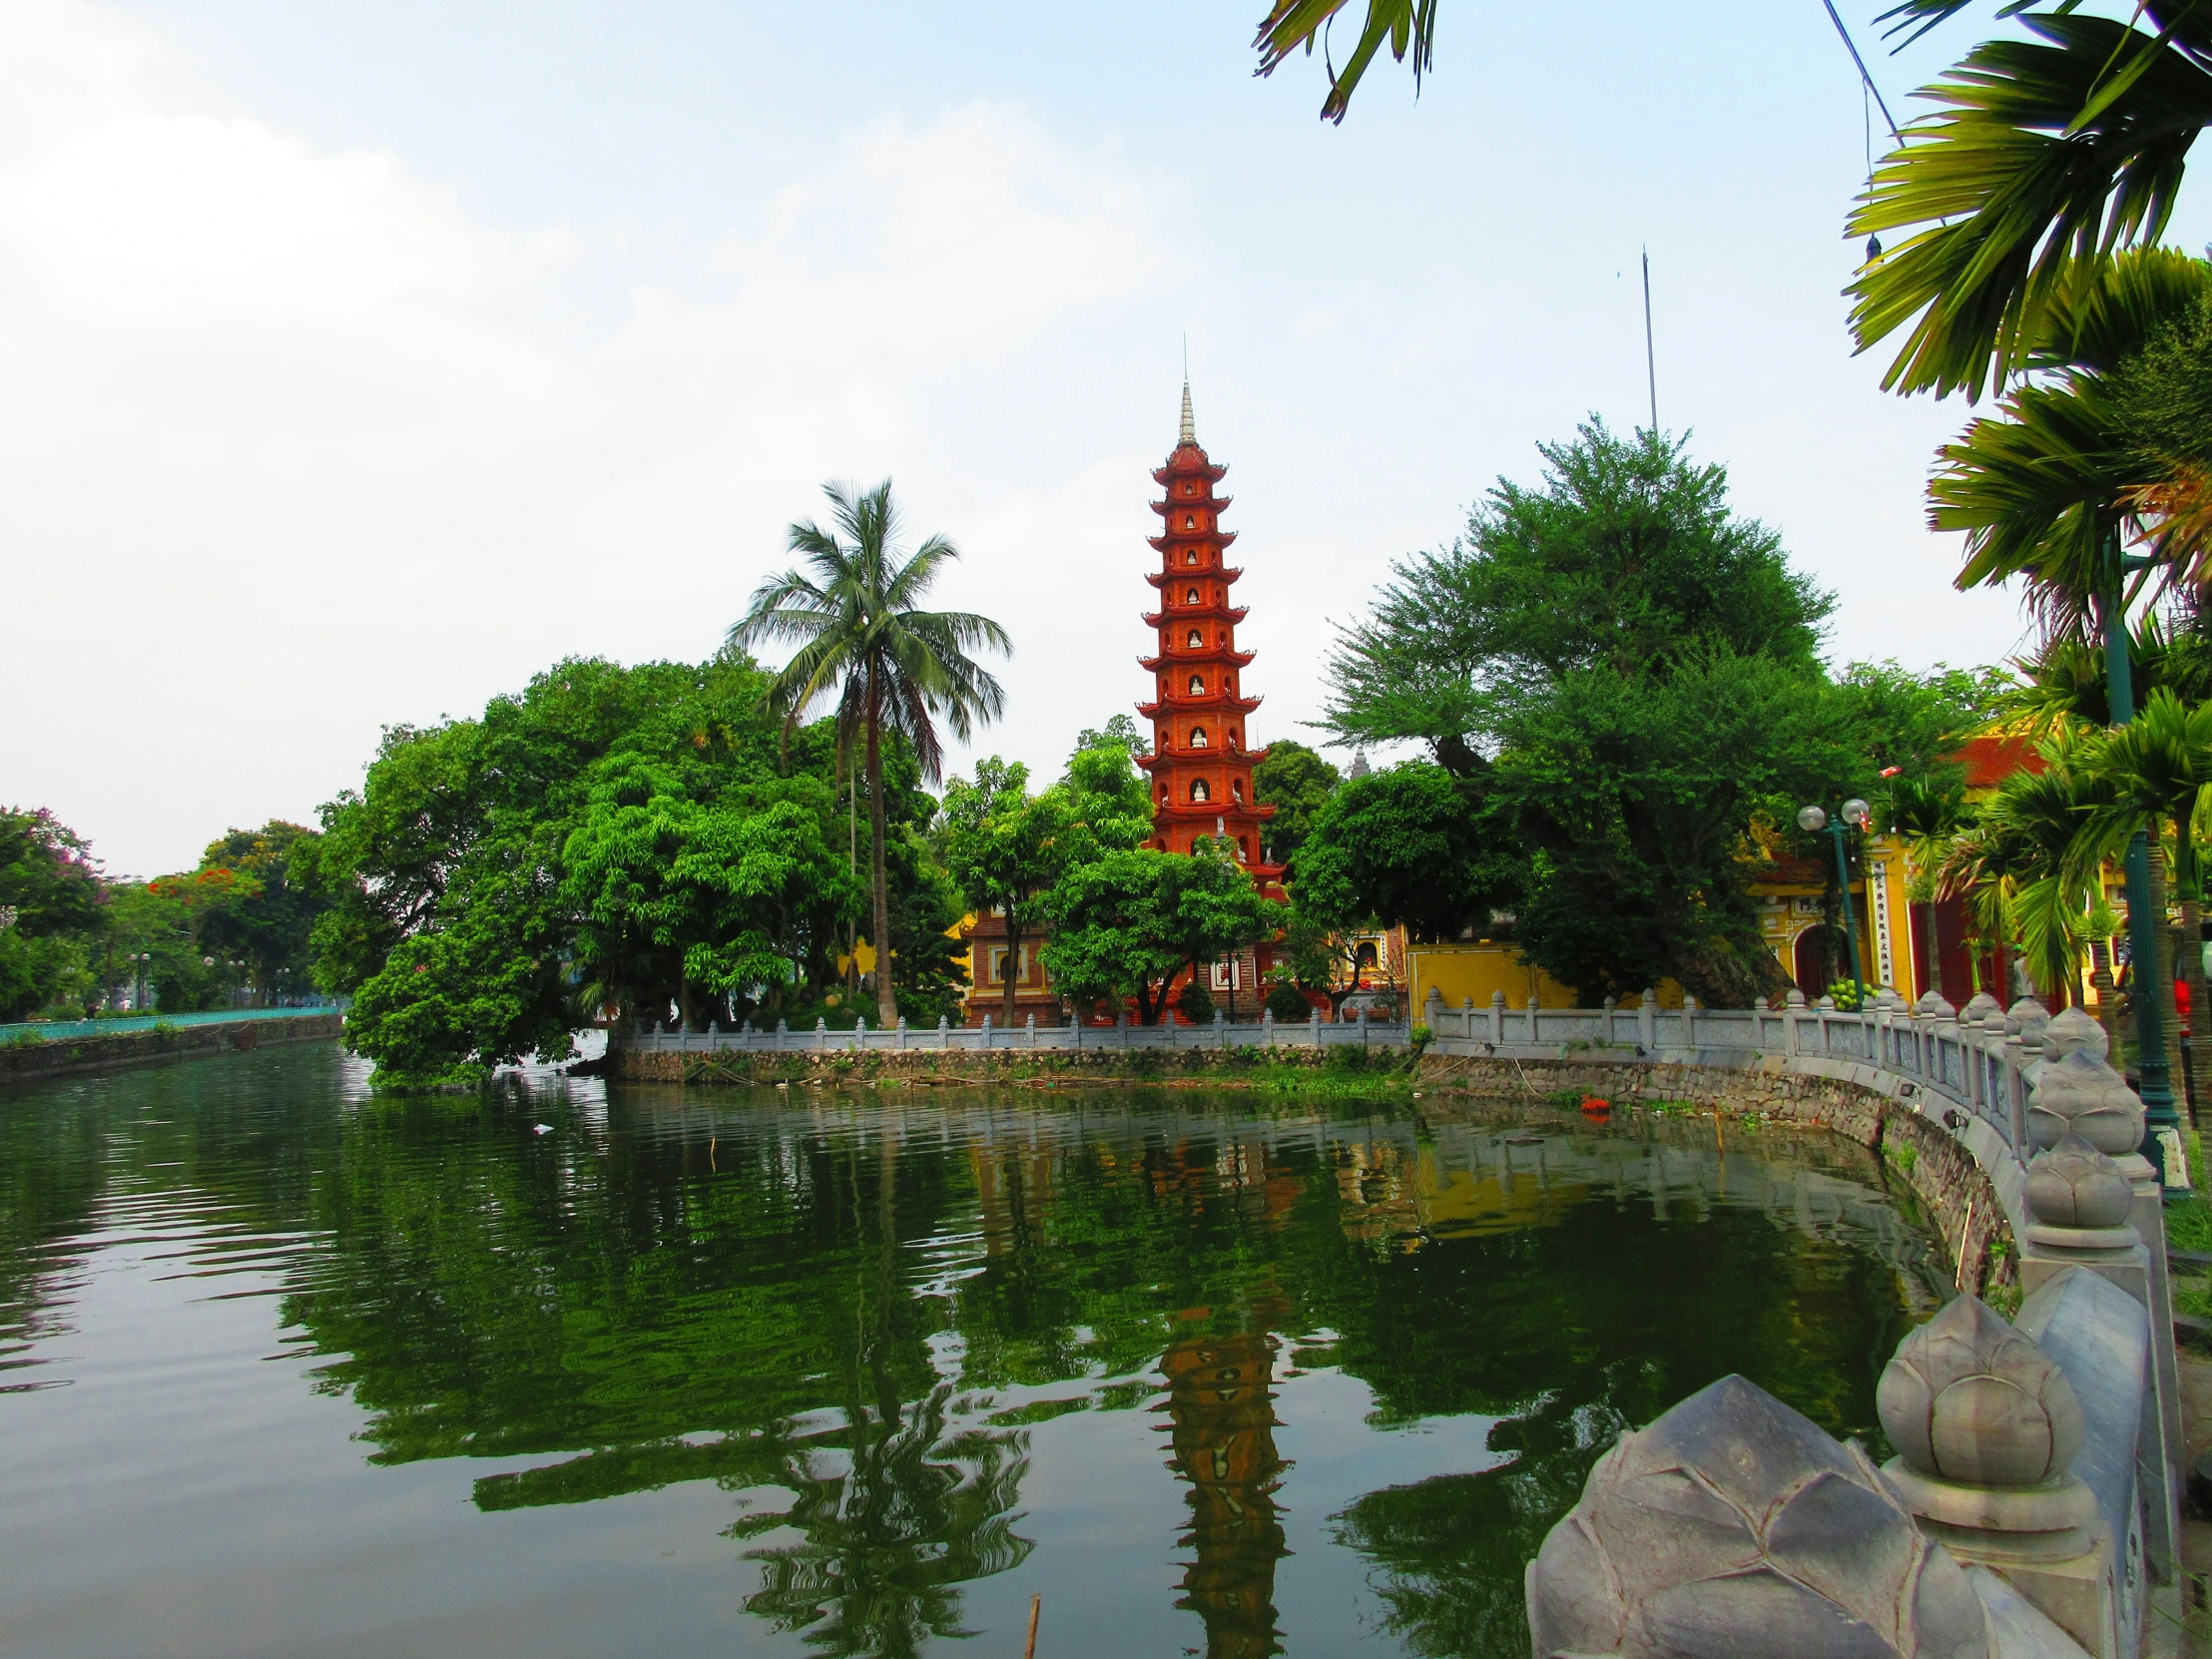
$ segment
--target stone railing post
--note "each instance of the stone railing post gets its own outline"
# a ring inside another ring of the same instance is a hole
[[[1532,994],[1526,1000],[1526,1013],[1528,1025],[1528,1041],[1532,1046],[1540,1042],[1539,1010],[1540,1006],[1538,995]]]
[[[1027,1040],[1027,1047],[1033,1050],[1037,1047],[1037,1031],[1035,1013],[1026,1016],[1025,1025]]]
[[[939,1037],[939,1050],[948,1050],[950,1046],[950,1030],[948,1016],[941,1014],[937,1025],[937,1033]]]
[[[1640,1046],[1648,1054],[1656,1048],[1656,1027],[1657,993],[1655,988],[1648,988],[1642,994],[1638,1008],[1638,1033]]]
[[[1441,1035],[1444,1004],[1439,991],[1431,985],[1423,1002],[1422,1019],[1433,1034]]]
[[[2126,1622],[2111,1530],[2099,1515],[2097,1495],[2070,1470],[2084,1439],[2083,1409],[2064,1369],[1972,1295],[1961,1295],[1902,1342],[1879,1382],[1876,1404],[1885,1432],[1899,1453],[1882,1471],[1923,1526],[1955,1560],[1997,1572],[2095,1659],[2121,1659],[2120,1632]]]
[[[993,1024],[992,1018],[987,1012],[982,1018],[980,1026],[980,1047],[987,1051],[991,1048]]]
[[[864,1016],[857,1016],[853,1030],[852,1047],[855,1052],[864,1052],[867,1026]]]
[[[2182,1429],[2162,1187],[2157,1169],[2140,1152],[2144,1122],[2141,1100],[2103,1057],[2104,1032],[2092,1020],[2067,1021],[2063,1014],[2045,1030],[2045,1051],[2062,1050],[2062,1058],[2045,1058],[2028,1099],[2026,1129],[2036,1147],[2054,1150],[2072,1135],[2111,1161],[2131,1193],[2126,1219],[2145,1250],[2143,1296],[2152,1337],[2151,1356],[2155,1402],[2145,1421],[2146,1460],[2152,1464],[2162,1501],[2152,1505],[2147,1547],[2162,1576],[2174,1558],[2178,1535],[2178,1496],[2183,1478]],[[2047,1280],[2061,1267],[2094,1264],[2108,1258],[2055,1255],[2063,1247],[2040,1244],[2032,1227],[2022,1253],[2022,1282]],[[2053,1189],[2042,1157],[2032,1165],[2046,1170],[2045,1190]],[[2056,1167],[2062,1172],[2073,1169],[2078,1159]]]
[[[1461,1035],[1463,1040],[1471,1041],[1475,1039],[1474,1002],[1470,994],[1462,997],[1461,1014]]]
[[[1695,1017],[1701,1006],[1694,994],[1686,990],[1682,994],[1681,1012],[1683,1027],[1683,1045],[1686,1050],[1696,1048]],[[1754,1047],[1757,1042],[1755,1021],[1754,1034]]]
[[[787,1019],[779,1017],[776,1028],[775,1048],[780,1052],[786,1049],[788,1045],[789,1029]]]
[[[1319,1008],[1315,1008],[1310,1017],[1310,1041],[1318,1053],[1323,1045],[1322,1019]]]
[[[815,1030],[814,1048],[819,1052],[827,1052],[828,1046],[828,1029],[825,1017],[819,1016]]]
[[[1792,1058],[1799,1056],[1802,1049],[1800,1023],[1806,1016],[1807,999],[1801,989],[1793,987],[1786,994],[1784,1016],[1785,1055]]]
[[[1275,1045],[1275,1019],[1271,1008],[1264,1007],[1261,1023],[1262,1039],[1263,1046],[1272,1049]]]
[[[1501,990],[1493,990],[1490,1001],[1491,1028],[1489,1040],[1495,1045],[1505,1042],[1505,1027],[1507,1004],[1505,993]]]

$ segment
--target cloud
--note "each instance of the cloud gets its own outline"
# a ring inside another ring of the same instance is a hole
[[[580,299],[625,258],[621,236],[595,227],[486,224],[457,183],[425,178],[389,150],[326,151],[210,101],[143,26],[94,5],[28,0],[0,12],[0,363],[13,395],[0,409],[0,552],[10,596],[0,797],[54,807],[121,870],[179,865],[229,824],[299,815],[355,778],[381,723],[466,713],[567,651],[637,657],[707,649],[818,482],[858,465],[928,482],[947,420],[971,419],[989,369],[1168,279],[1179,266],[1154,227],[1150,186],[1110,150],[1073,150],[1018,104],[974,103],[922,124],[889,117],[824,143],[798,175],[733,180],[731,222],[597,312]],[[979,523],[976,590],[1001,579],[988,555],[1024,511],[1019,499]],[[1082,470],[1037,489],[1090,510],[1110,492]],[[1141,495],[1120,477],[1119,514],[1143,534]]]

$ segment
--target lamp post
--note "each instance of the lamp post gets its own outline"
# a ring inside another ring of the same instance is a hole
[[[2138,1046],[2139,1096],[2145,1108],[2145,1137],[2140,1151],[2158,1171],[2162,1185],[2165,1177],[2165,1132],[2178,1135],[2180,1120],[2174,1099],[2160,1004],[2162,989],[2157,934],[2165,918],[2152,912],[2148,834],[2140,828],[2131,835],[2125,853],[2124,866]],[[2131,644],[2126,622],[2126,576],[2150,562],[2124,557],[2116,521],[2106,531],[2104,585],[2095,610],[2103,635],[2109,720],[2114,729],[2129,724],[2134,717]]]
[[[1833,836],[1852,977],[1855,985],[1855,1011],[1864,1012],[1866,1004],[1865,989],[1856,931],[1853,897],[1844,835],[1846,826],[1863,830],[1871,815],[1867,801],[1855,798],[1843,803],[1837,822],[1832,822],[1824,809],[1817,805],[1807,805],[1797,814],[1797,824],[1808,833],[1818,833],[1825,830]]]

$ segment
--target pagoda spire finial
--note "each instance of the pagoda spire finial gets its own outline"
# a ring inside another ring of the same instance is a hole
[[[1183,385],[1179,438],[1181,444],[1195,444],[1195,426],[1189,381],[1187,375]]]

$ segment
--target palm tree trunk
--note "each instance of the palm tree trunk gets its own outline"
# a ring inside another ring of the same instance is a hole
[[[880,751],[880,702],[871,685],[866,722],[866,766],[870,796],[873,920],[879,1027],[894,1027],[898,1018],[892,982],[890,932],[885,853],[885,828]]]

